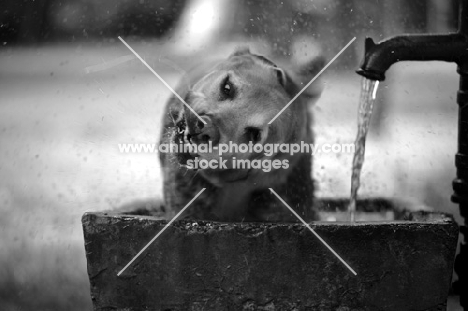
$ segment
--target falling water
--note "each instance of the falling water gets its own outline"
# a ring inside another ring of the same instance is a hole
[[[371,80],[363,78],[362,83],[360,100],[358,114],[358,130],[355,142],[355,152],[353,162],[351,184],[351,194],[350,203],[348,209],[351,221],[355,221],[356,202],[357,192],[360,186],[360,180],[361,170],[363,165],[365,152],[365,144],[373,108],[376,96],[376,92],[378,87],[379,81]]]

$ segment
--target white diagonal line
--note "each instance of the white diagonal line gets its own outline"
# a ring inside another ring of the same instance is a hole
[[[316,79],[337,59],[355,40],[356,38],[355,36],[346,46],[342,48],[340,52],[329,62],[322,69],[299,93],[290,100],[286,106],[281,109],[276,115],[268,124],[270,124],[292,104]]]
[[[206,188],[203,188],[181,211],[170,221],[168,222],[162,230],[158,232],[154,238],[149,242],[147,244],[142,250],[136,255],[134,257],[121,271],[117,273],[117,276],[119,276],[137,259],[154,241],[172,224],[196,199]]]
[[[185,101],[185,100],[180,97],[162,78],[157,72],[153,70],[153,68],[148,65],[144,59],[140,57],[140,55],[135,52],[120,36],[118,36],[119,40],[140,60],[163,84],[183,103],[186,107],[190,109],[192,113],[196,115],[204,124],[207,124],[206,121],[201,118],[193,109],[193,108],[188,105]]]
[[[308,223],[303,220],[283,199],[271,188],[268,189],[288,208],[305,226],[323,243],[340,261],[355,275],[357,275],[357,273],[339,256],[322,238],[310,227]]]

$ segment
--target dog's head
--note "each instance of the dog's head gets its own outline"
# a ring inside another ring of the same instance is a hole
[[[170,112],[173,125],[172,142],[179,144],[190,144],[198,146],[209,144],[214,147],[213,152],[204,153],[196,152],[183,153],[179,152],[177,157],[180,164],[186,165],[188,160],[210,160],[220,161],[217,146],[224,145],[288,144],[304,140],[310,142],[310,118],[309,103],[319,97],[321,88],[313,84],[304,89],[310,80],[323,68],[324,62],[323,58],[316,58],[295,71],[280,67],[265,57],[253,54],[247,48],[237,51],[225,60],[210,68],[205,68],[204,72],[192,82],[187,92],[182,95],[190,108],[180,102],[172,107]],[[203,169],[199,172],[209,180],[215,183],[235,182],[247,179],[257,183],[265,175],[265,171],[245,168],[233,168],[232,159],[241,160],[268,160],[283,159],[287,156],[277,152],[267,157],[264,153],[250,152],[243,152],[234,149],[225,152],[222,156],[226,161],[227,168],[219,169]],[[269,122],[293,100],[294,100],[270,125]]]

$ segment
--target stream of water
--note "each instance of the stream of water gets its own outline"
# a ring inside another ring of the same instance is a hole
[[[362,82],[360,100],[358,111],[358,130],[355,142],[355,152],[353,160],[351,184],[351,192],[350,203],[348,209],[350,216],[350,221],[355,222],[355,217],[357,193],[360,186],[360,177],[365,155],[365,144],[375,100],[379,81],[371,80],[364,78],[363,77]]]

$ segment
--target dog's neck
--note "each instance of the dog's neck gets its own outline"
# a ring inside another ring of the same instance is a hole
[[[247,183],[241,182],[243,183],[234,183],[225,185],[218,189],[218,202],[215,214],[224,221],[244,221],[247,214],[247,210],[249,201],[253,188]]]

